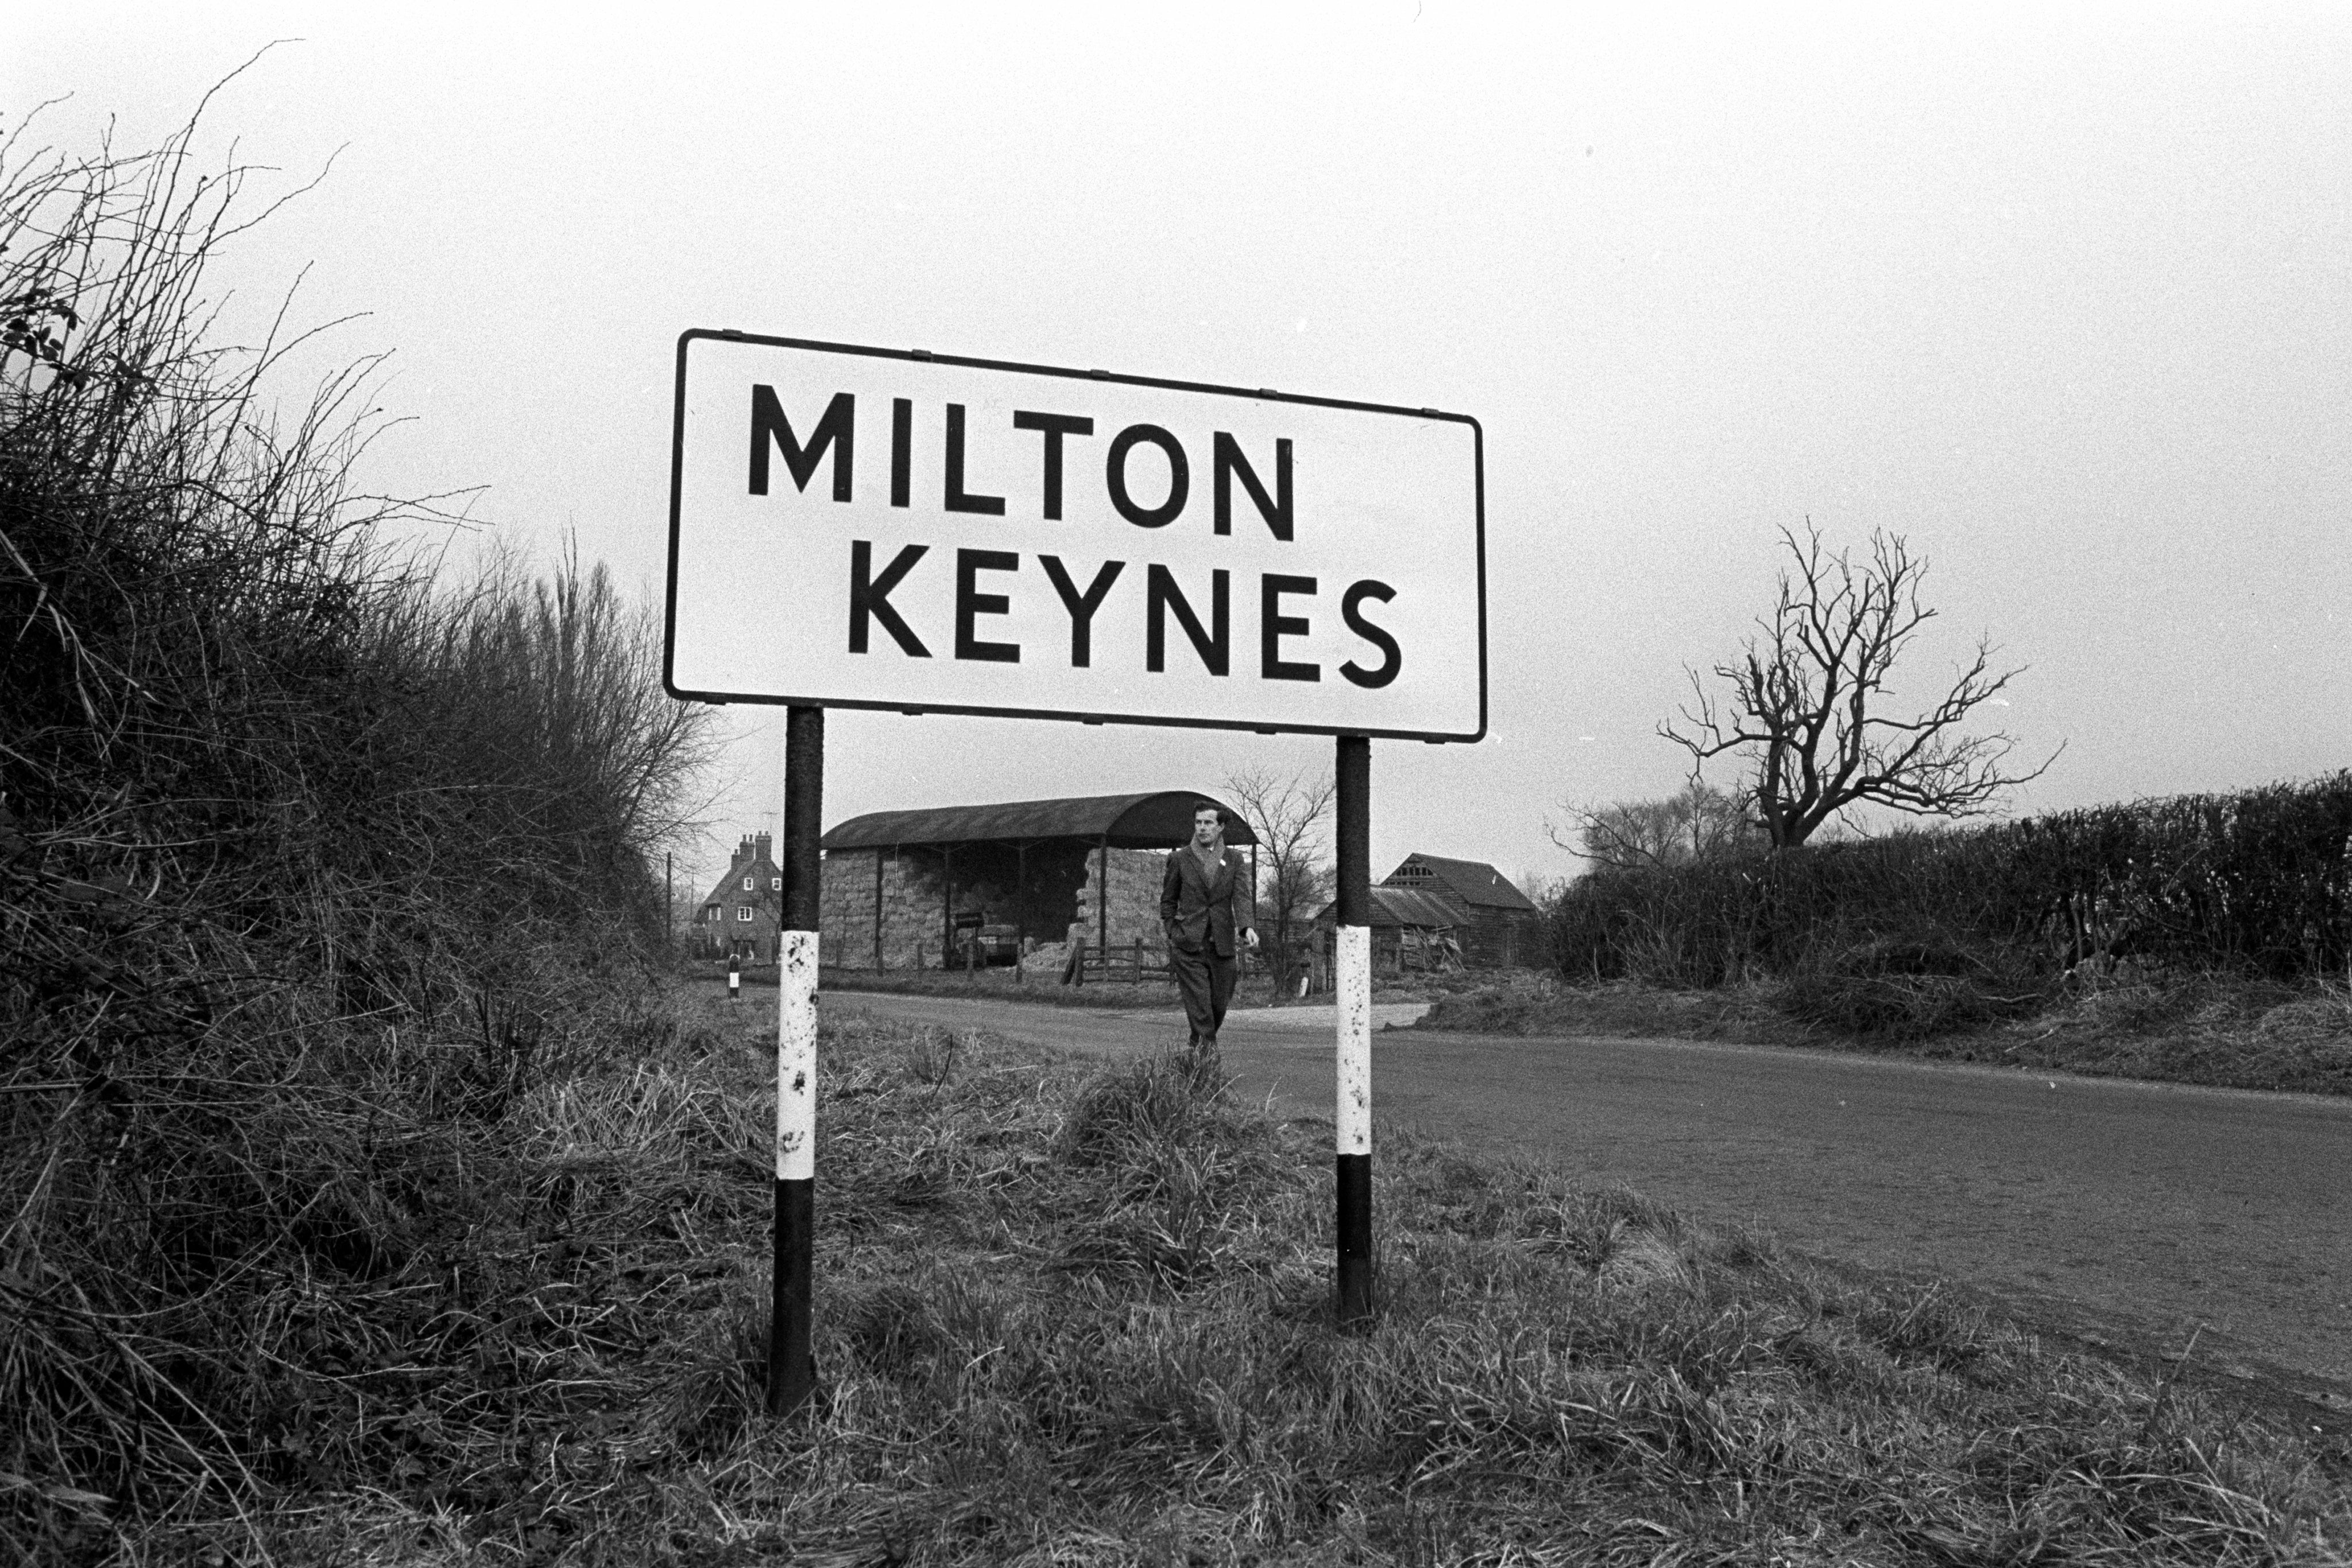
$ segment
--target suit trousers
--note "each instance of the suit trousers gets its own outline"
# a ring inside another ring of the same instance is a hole
[[[1215,955],[1213,946],[1190,954],[1171,946],[1168,959],[1180,991],[1194,1044],[1214,1043],[1233,994],[1238,967],[1235,956]]]

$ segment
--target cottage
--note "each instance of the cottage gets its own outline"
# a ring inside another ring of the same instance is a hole
[[[745,964],[764,965],[776,961],[782,881],[781,870],[772,858],[772,837],[765,832],[744,836],[731,858],[729,871],[707,896],[695,917],[688,945],[694,956],[709,958],[736,957]]]

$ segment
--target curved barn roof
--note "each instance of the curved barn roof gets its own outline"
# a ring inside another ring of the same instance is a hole
[[[1254,845],[1256,841],[1242,815],[1213,797],[1194,791],[1176,790],[868,813],[839,823],[824,833],[820,843],[826,850],[959,843],[980,841],[1014,842],[1068,838],[1124,848],[1167,849],[1187,841],[1195,803],[1205,799],[1223,807],[1229,822],[1225,837],[1230,845]]]

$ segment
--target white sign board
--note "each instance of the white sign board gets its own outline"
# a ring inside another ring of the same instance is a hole
[[[1482,452],[1480,426],[1467,416],[1074,371],[697,330],[678,341],[665,680],[679,698],[1475,741],[1486,728]]]

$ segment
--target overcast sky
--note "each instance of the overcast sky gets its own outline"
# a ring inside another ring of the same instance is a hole
[[[1811,519],[1840,544],[1896,530],[1929,559],[1937,628],[1913,654],[1920,692],[1988,631],[2021,674],[1997,716],[2035,757],[2067,747],[2018,810],[2307,776],[2352,760],[2352,7],[1483,7],[1434,0],[1338,7],[792,6],[615,10],[86,4],[17,10],[0,56],[0,110],[58,96],[44,140],[83,146],[112,115],[120,146],[149,145],[257,47],[289,38],[215,99],[208,144],[323,183],[238,244],[220,281],[267,300],[306,264],[298,319],[369,313],[331,338],[334,357],[392,350],[384,405],[410,421],[376,448],[372,483],[413,492],[483,486],[474,517],[544,559],[565,533],[651,593],[664,570],[674,340],[699,326],[1132,372],[1474,413],[1485,426],[1491,676],[1489,738],[1475,747],[1374,747],[1374,874],[1416,848],[1541,873],[1571,869],[1543,831],[1560,805],[1666,793],[1684,761],[1654,730],[1769,600],[1778,528]],[[1328,739],[839,713],[828,727],[826,821],[895,807],[1206,785],[1237,766],[1328,768]],[[698,874],[780,797],[780,730],[738,710]]]

